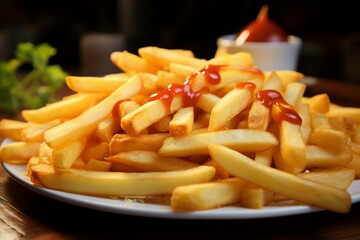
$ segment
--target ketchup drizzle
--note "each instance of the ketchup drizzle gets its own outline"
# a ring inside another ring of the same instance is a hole
[[[207,82],[214,85],[220,83],[221,79],[219,71],[223,69],[226,66],[222,65],[207,65],[202,69],[197,72],[193,73],[190,77],[190,81],[191,81],[198,75],[203,75],[205,78],[206,82]]]
[[[254,92],[256,88],[256,85],[254,83],[248,82],[241,82],[243,83],[238,83],[240,84],[236,85],[236,88],[241,89],[247,89],[252,92]]]
[[[292,106],[284,100],[282,96],[278,91],[269,89],[267,90],[262,90],[257,93],[256,98],[258,100],[266,107],[270,109],[272,109],[272,108],[274,104],[279,107],[280,111],[280,112],[273,113],[273,117],[276,122],[287,121],[293,124],[300,125],[301,125],[302,121],[301,117],[298,114]]]

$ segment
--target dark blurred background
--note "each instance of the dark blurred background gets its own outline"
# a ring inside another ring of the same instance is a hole
[[[298,70],[306,75],[317,76],[360,84],[360,19],[355,2],[316,0],[273,1],[243,0],[234,1],[226,0],[186,0],[180,1],[158,0],[154,1],[144,0],[74,0],[0,0],[0,59],[7,59],[13,56],[14,49],[19,42],[30,41],[36,43],[48,42],[58,50],[57,55],[51,60],[61,65],[72,74],[99,75],[120,71],[110,63],[109,54],[116,50],[127,50],[136,54],[138,48],[151,45],[168,48],[180,48],[192,50],[198,58],[212,58],[217,48],[216,41],[219,36],[237,32],[256,17],[263,4],[268,4],[270,18],[279,24],[290,34],[302,37],[304,42],[300,57]]]

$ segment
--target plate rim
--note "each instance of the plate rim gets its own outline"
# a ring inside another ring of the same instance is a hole
[[[213,220],[236,219],[236,220],[245,219],[258,219],[280,217],[291,216],[318,212],[327,210],[306,205],[284,206],[267,206],[262,209],[250,209],[239,206],[232,205],[209,210],[189,212],[173,212],[168,205],[164,205],[151,203],[143,203],[128,201],[120,199],[114,199],[102,197],[84,195],[56,190],[37,186],[31,182],[29,178],[25,175],[26,165],[19,165],[2,162],[1,164],[7,173],[16,181],[22,185],[35,192],[42,195],[62,202],[80,207],[117,214],[121,214],[141,217],[196,220],[200,219]],[[355,180],[350,187],[354,185],[358,193],[351,196],[353,204],[360,201],[360,180]]]

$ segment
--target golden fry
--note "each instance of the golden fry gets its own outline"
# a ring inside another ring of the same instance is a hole
[[[29,126],[30,124],[27,122],[20,121],[16,120],[8,119],[1,119],[0,122],[0,135],[6,138],[8,138],[17,141],[22,141],[22,130]]]
[[[194,122],[194,111],[193,107],[187,107],[179,110],[175,113],[172,119],[169,124],[169,131],[171,135],[172,136],[182,136],[190,134],[193,128]]]
[[[47,144],[51,147],[56,149],[66,145],[75,140],[85,136],[89,134],[96,129],[97,124],[109,116],[112,111],[113,105],[120,100],[125,99],[131,98],[136,94],[141,91],[142,85],[142,81],[136,76],[134,76],[110,95],[96,105],[84,112],[79,116],[63,123],[45,132],[44,137]]]
[[[143,105],[137,109],[126,115],[121,119],[121,126],[124,131],[130,135],[134,135],[139,133],[144,130],[148,127],[161,119],[166,116],[178,110],[182,107],[182,100],[176,97],[172,101],[170,108],[170,113],[167,108],[167,107],[161,100],[157,100],[151,101]]]
[[[274,135],[268,132],[264,131],[244,129],[233,129],[231,130],[226,130],[220,131],[199,133],[186,136],[172,137],[165,139],[163,144],[159,151],[159,154],[165,156],[173,156],[182,157],[200,155],[208,155],[208,144],[221,144],[240,151],[247,152],[255,152],[265,150],[275,146],[279,143],[278,142]]]
[[[122,70],[127,73],[132,74],[140,72],[156,73],[160,69],[157,67],[148,62],[147,60],[140,57],[134,54],[130,53],[126,51],[123,51],[119,52],[113,52],[110,57],[112,62],[118,67]]]
[[[210,156],[232,175],[241,178],[271,191],[288,197],[297,201],[336,212],[341,213],[347,213],[350,209],[351,203],[351,199],[350,195],[347,191],[343,191],[336,188],[317,183],[313,181],[303,179],[288,173],[255,162],[251,159],[242,154],[224,146],[214,144],[209,146]]]
[[[99,101],[106,96],[103,94],[97,94],[86,93],[82,94],[74,94],[73,96],[69,97],[57,102],[49,104],[43,107],[37,109],[29,110],[23,110],[21,113],[24,119],[29,122],[40,123],[48,122],[57,119],[71,119],[79,115],[83,112],[88,108]]]
[[[135,136],[131,136],[127,134],[118,134],[114,135],[109,144],[109,152],[110,156],[117,154],[117,153],[137,150],[158,151],[162,145],[165,138],[169,137],[171,135],[168,133],[156,133],[154,134],[140,134]]]
[[[138,150],[140,151],[135,151],[121,152],[115,155],[108,158],[107,161],[119,163],[129,166],[140,171],[147,172],[170,171],[182,170],[192,168],[199,165],[180,158],[170,157],[165,157],[161,156],[156,152],[152,151],[148,151]]]
[[[111,197],[139,196],[171,194],[174,189],[178,186],[204,182],[210,181],[215,173],[215,168],[208,166],[200,166],[189,169],[176,171],[160,172],[132,173],[114,172],[87,171],[68,168],[55,170],[53,166],[44,164],[40,164],[31,167],[31,180],[38,185],[57,190],[81,194]]]
[[[229,121],[237,115],[249,105],[252,101],[254,96],[252,91],[247,88],[243,88],[239,89],[235,88],[224,96],[214,107],[211,112],[209,126],[207,130],[212,131],[220,129],[225,126],[228,121]]]
[[[91,93],[111,93],[127,81],[130,77],[130,76],[126,74],[122,74],[115,77],[95,77],[73,76],[67,76],[66,79],[66,83],[68,87],[72,90],[76,92]]]
[[[84,149],[86,144],[86,140],[85,138],[81,138],[81,139],[75,141],[69,144],[65,147],[60,149],[55,149],[53,152],[52,157],[52,161],[55,167],[60,168],[67,168],[71,167],[71,166],[81,154],[82,153]]]
[[[183,186],[176,187],[172,193],[171,200],[171,208],[175,211],[195,211],[211,209],[220,207],[238,202],[241,200],[243,186],[245,185],[245,181],[237,178],[228,178],[230,179],[225,179],[206,183],[194,184]]]
[[[27,163],[29,159],[33,156],[37,156],[39,152],[40,142],[26,142],[20,141],[18,142],[12,142],[5,145],[1,147],[1,151],[0,160],[2,162],[11,162],[18,161],[22,163],[22,164]]]

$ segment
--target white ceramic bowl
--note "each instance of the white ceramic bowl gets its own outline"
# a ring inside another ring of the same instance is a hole
[[[231,54],[241,51],[249,52],[253,57],[255,65],[259,68],[264,71],[281,70],[291,70],[296,71],[300,52],[302,45],[302,39],[296,36],[290,35],[287,42],[246,42],[242,45],[238,44],[234,41],[235,34],[228,34],[218,38],[217,43],[218,48],[220,48],[224,51]]]

